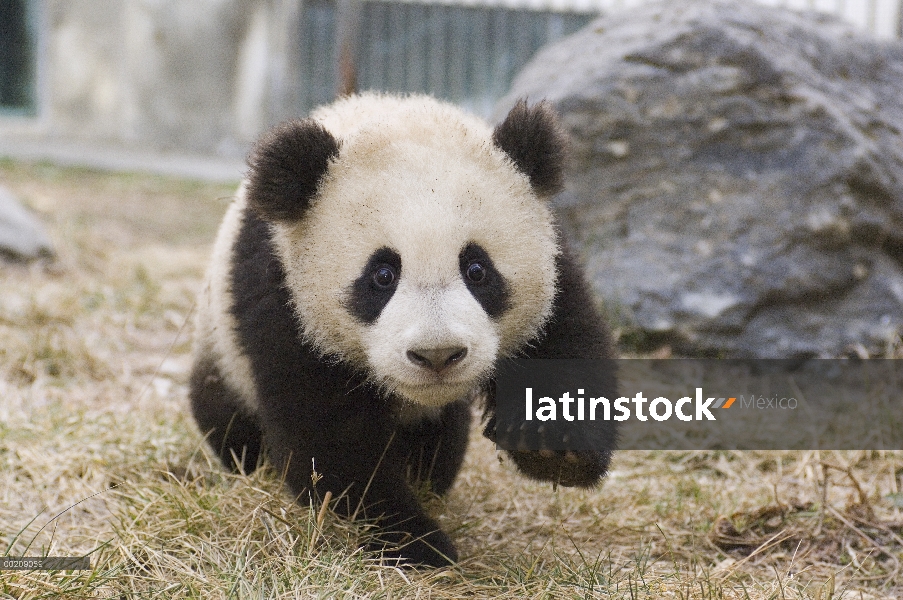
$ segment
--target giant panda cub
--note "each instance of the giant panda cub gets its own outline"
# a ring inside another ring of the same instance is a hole
[[[259,140],[248,159],[249,171],[221,226],[199,305],[190,396],[195,419],[226,466],[252,471],[264,451],[295,494],[318,501],[331,491],[338,514],[362,516],[378,523],[373,549],[399,564],[441,566],[458,560],[454,544],[422,507],[414,489],[426,484],[439,495],[449,490],[461,466],[468,440],[472,398],[484,397],[487,438],[494,439],[494,368],[502,358],[609,358],[611,341],[576,262],[564,249],[547,202],[562,184],[564,138],[548,105],[519,102],[494,130],[478,119],[432,98],[365,95],[345,98],[313,112],[311,117],[278,125]],[[510,452],[511,459],[526,476],[565,485],[594,486],[606,472],[614,443],[607,435],[589,453]]]

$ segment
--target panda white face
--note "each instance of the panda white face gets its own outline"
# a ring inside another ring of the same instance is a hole
[[[545,200],[536,195],[527,176],[517,170],[506,153],[492,144],[492,131],[483,123],[447,105],[423,98],[395,99],[368,96],[363,107],[359,98],[314,115],[336,138],[341,148],[318,183],[316,196],[300,219],[274,221],[274,238],[303,332],[323,353],[366,367],[373,382],[423,406],[439,406],[462,398],[490,374],[498,358],[515,352],[538,333],[550,313],[555,287],[556,232]]]
[[[349,305],[351,312],[365,323],[374,316],[361,338],[370,368],[378,380],[407,399],[426,405],[439,405],[459,399],[468,393],[493,365],[498,353],[501,337],[498,324],[491,316],[506,308],[507,296],[501,276],[492,270],[491,261],[468,262],[467,254],[475,254],[470,247],[462,251],[460,260],[463,276],[418,278],[415,271],[409,276],[399,254],[386,248],[376,251],[355,283]],[[474,289],[494,294],[501,304],[488,308],[473,293]]]

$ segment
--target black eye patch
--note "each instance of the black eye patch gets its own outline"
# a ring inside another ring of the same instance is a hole
[[[375,251],[368,260],[360,275],[353,283],[350,288],[346,307],[353,316],[365,324],[371,324],[376,321],[396,290],[401,273],[401,258],[399,254],[390,248],[384,247]]]
[[[507,283],[501,274],[495,269],[494,265],[487,252],[478,244],[471,242],[459,253],[459,266],[463,281],[471,293],[491,318],[499,318],[510,306],[510,295]]]

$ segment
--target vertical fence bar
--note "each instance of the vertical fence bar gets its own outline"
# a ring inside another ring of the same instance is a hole
[[[427,88],[427,69],[430,40],[427,34],[428,23],[427,18],[426,5],[412,3],[407,6],[408,15],[407,20],[407,36],[409,42],[407,56],[408,69],[406,80],[406,90],[414,92],[425,92]]]
[[[461,102],[466,98],[467,70],[466,58],[467,48],[467,28],[469,24],[468,12],[463,8],[455,6],[449,6],[449,43],[447,47],[449,53],[446,57],[449,63],[448,74],[448,98],[456,102]]]
[[[311,2],[304,9],[305,14],[309,17],[308,39],[310,40],[307,80],[309,87],[307,95],[309,104],[308,109],[332,100],[335,87],[334,69],[335,29],[335,4],[324,2]]]
[[[335,60],[335,73],[334,77],[336,82],[335,93],[337,97],[353,94],[358,88],[358,68],[357,61],[360,54],[358,50],[362,8],[360,0],[336,0],[335,48],[334,52]]]
[[[361,13],[361,19],[360,38],[358,48],[359,54],[357,58],[357,63],[359,68],[358,75],[358,87],[360,91],[370,90],[372,86],[370,82],[373,81],[373,53],[371,48],[372,42],[372,28],[367,25],[372,17],[372,2],[362,2]]]
[[[447,40],[445,24],[445,14],[448,8],[438,5],[428,5],[427,12],[428,32],[427,36],[430,41],[428,48],[428,78],[426,90],[430,93],[442,97],[447,96],[446,85],[447,76],[446,71],[446,55]]]
[[[510,58],[509,49],[510,45],[509,16],[511,11],[507,9],[493,10],[490,15],[490,34],[492,41],[491,53],[492,61],[491,67],[490,92],[493,97],[500,98],[505,92],[506,82],[509,82],[513,74],[510,68]]]
[[[370,30],[370,51],[372,55],[372,78],[368,83],[368,89],[384,89],[387,78],[388,52],[386,40],[388,29],[387,25],[388,17],[388,6],[383,2],[367,2],[370,6],[370,18],[364,22],[364,27]]]
[[[512,12],[509,24],[513,39],[510,68],[513,74],[521,70],[525,63],[524,57],[532,55],[531,41],[532,35],[530,24],[523,12]]]
[[[392,91],[397,91],[402,89],[404,85],[404,74],[405,68],[404,59],[405,37],[404,24],[404,4],[381,1],[384,11],[387,35],[380,41],[385,48],[385,54],[383,88]]]
[[[489,20],[490,8],[472,10],[473,17],[471,35],[472,44],[469,49],[470,59],[470,71],[473,75],[467,94],[473,99],[473,111],[484,114],[492,110],[490,69],[491,57],[490,47],[487,43],[490,35]]]

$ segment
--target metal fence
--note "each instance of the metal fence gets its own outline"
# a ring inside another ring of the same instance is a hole
[[[602,12],[616,12],[641,4],[642,0],[363,0],[358,9],[354,45],[357,89],[405,92],[425,92],[451,100],[478,114],[488,117],[496,100],[506,92],[514,76],[542,46],[577,30]],[[336,0],[308,0],[304,6],[301,28],[302,112],[332,100],[339,86],[337,27],[338,12]],[[901,0],[757,0],[764,4],[833,13],[881,37],[899,36]]]
[[[478,114],[488,115],[495,101],[504,94],[513,77],[542,46],[576,31],[591,20],[596,14],[576,11],[522,10],[498,7],[433,4],[371,0],[362,5],[355,60],[357,89],[405,92],[424,92],[453,101]],[[303,111],[333,99],[337,86],[336,4],[320,0],[306,4],[302,28],[303,47],[301,52]]]

